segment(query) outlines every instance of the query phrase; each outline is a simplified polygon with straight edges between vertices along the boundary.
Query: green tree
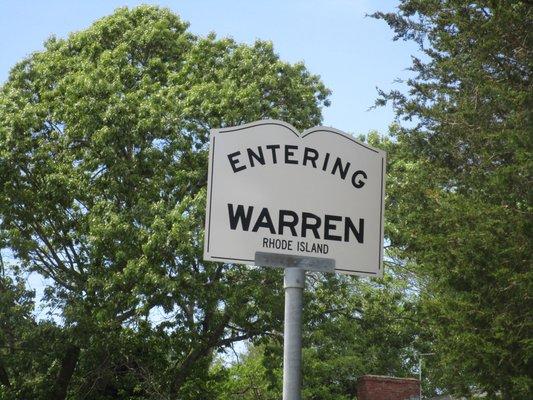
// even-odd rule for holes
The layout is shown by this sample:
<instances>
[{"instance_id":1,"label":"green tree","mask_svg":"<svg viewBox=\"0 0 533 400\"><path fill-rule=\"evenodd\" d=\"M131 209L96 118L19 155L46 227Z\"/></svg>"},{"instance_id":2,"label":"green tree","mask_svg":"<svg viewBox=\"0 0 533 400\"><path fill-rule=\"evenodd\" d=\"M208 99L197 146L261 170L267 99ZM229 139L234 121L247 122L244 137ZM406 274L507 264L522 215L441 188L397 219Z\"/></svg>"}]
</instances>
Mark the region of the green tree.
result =
<instances>
[{"instance_id":1,"label":"green tree","mask_svg":"<svg viewBox=\"0 0 533 400\"><path fill-rule=\"evenodd\" d=\"M24 271L34 271L53 281L47 292L47 303L61 312L61 336L49 362L65 374L55 398L74 398L79 393L94 399L121 398L209 398L209 366L216 351L242 339L260 335L280 324L280 273L202 261L208 133L211 127L231 126L263 118L280 118L301 129L321 123L321 110L329 93L316 75L311 75L302 64L288 64L279 60L270 43L259 41L250 46L239 44L230 39L217 39L214 34L200 39L187 31L187 24L166 9L144 6L133 9L122 9L64 40L51 37L42 52L35 53L15 66L0 90L0 230ZM27 369L26 374L35 374L51 387L55 384L37 369ZM20 385L32 391L31 380L20 379ZM15 364L4 366L8 376L14 373Z\"/></svg>"},{"instance_id":2,"label":"green tree","mask_svg":"<svg viewBox=\"0 0 533 400\"><path fill-rule=\"evenodd\" d=\"M0 279L0 399L24 399L29 398L38 400L42 399L59 398L66 388L64 384L68 379L69 370L62 367L62 363L56 361L56 356L61 355L63 364L75 352L65 340L66 334L58 325L51 321L37 321L35 317L36 312L34 300L35 293L26 288L26 284L16 269L9 268L12 276L1 274Z\"/></svg>"},{"instance_id":3,"label":"green tree","mask_svg":"<svg viewBox=\"0 0 533 400\"><path fill-rule=\"evenodd\" d=\"M425 55L412 61L413 78L408 81L409 93L383 93L378 103L393 102L399 119L408 123L393 128L396 144L390 150L387 217L391 242L404 259L417 264L423 302L426 333L433 337L433 369L429 372L439 386L457 394L469 396L475 393L484 393L491 398L526 399L532 396L533 321L531 249L532 218L531 211L531 121L532 7L526 1L436 1L402 0L397 13L378 13L373 16L385 20L396 33L396 39L415 40Z\"/></svg>"},{"instance_id":4,"label":"green tree","mask_svg":"<svg viewBox=\"0 0 533 400\"><path fill-rule=\"evenodd\" d=\"M267 378L274 374L277 382L282 380L282 371L278 369L269 371L268 364L265 359L265 347L261 345L254 346L250 344L245 354L240 356L240 359L228 368L220 364L215 366L215 370L221 370L225 372L226 376L219 389L219 400L277 400L282 397L282 392L278 385L273 386Z\"/></svg>"},{"instance_id":5,"label":"green tree","mask_svg":"<svg viewBox=\"0 0 533 400\"><path fill-rule=\"evenodd\" d=\"M308 320L306 324L304 340L304 398L311 400L328 400L353 399L356 394L357 380L361 375L370 374L405 377L412 375L415 349L418 344L417 304L418 300L409 282L396 275L391 267L387 265L388 273L381 279L363 279L343 276L317 281L311 286L307 308Z\"/></svg>"},{"instance_id":6,"label":"green tree","mask_svg":"<svg viewBox=\"0 0 533 400\"><path fill-rule=\"evenodd\" d=\"M382 280L370 280L313 273L308 274L304 310L303 345L303 398L307 400L350 400L356 395L357 379L363 374L373 374L397 376L411 376L414 370L416 349L420 345L419 328L417 321L418 299L408 280L399 277L390 270ZM274 335L257 341L242 361L229 368L229 376L223 391L228 399L280 398L282 390L281 383L283 348L282 337Z\"/></svg>"}]
</instances>

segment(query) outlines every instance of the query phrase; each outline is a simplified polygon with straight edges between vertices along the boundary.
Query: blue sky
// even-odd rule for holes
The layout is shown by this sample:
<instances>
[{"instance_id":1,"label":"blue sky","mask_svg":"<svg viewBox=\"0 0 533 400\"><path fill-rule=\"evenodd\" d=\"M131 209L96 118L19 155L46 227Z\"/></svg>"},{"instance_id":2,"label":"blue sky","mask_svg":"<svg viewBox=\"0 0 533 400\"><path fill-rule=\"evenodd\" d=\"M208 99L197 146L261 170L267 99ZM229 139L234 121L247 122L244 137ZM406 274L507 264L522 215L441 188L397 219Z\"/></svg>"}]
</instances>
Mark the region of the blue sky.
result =
<instances>
[{"instance_id":1,"label":"blue sky","mask_svg":"<svg viewBox=\"0 0 533 400\"><path fill-rule=\"evenodd\" d=\"M282 59L291 62L304 61L310 71L321 76L324 82L333 92L331 97L332 105L324 111L324 124L345 131L358 134L374 129L384 134L393 119L393 113L390 107L367 112L377 96L376 87L387 89L400 87L392 82L397 78L405 78L409 76L410 55L418 51L412 43L392 42L393 35L386 23L364 16L378 10L391 11L396 7L397 1L383 0L270 0L226 0L134 1L100 0L84 1L58 0L37 1L21 0L16 1L0 0L0 82L6 81L11 66L32 52L40 50L45 39L53 34L59 37L66 37L70 32L84 29L97 19L109 14L118 7L124 6L133 7L140 4L157 4L171 9L191 24L190 29L194 34L205 35L213 30L220 36L230 36L240 42L251 43L256 39L271 40Z\"/></svg>"},{"instance_id":2,"label":"blue sky","mask_svg":"<svg viewBox=\"0 0 533 400\"><path fill-rule=\"evenodd\" d=\"M310 71L321 76L324 83L333 91L331 107L324 109L324 124L351 133L362 134L374 129L385 135L394 117L391 107L368 111L377 96L376 87L384 89L401 88L399 84L393 84L395 78L407 78L410 74L406 69L410 64L410 56L418 52L414 44L392 41L393 34L385 23L364 16L378 10L392 12L398 2L387 0L287 0L283 1L237 0L220 1L212 0L151 1L97 0L85 1L51 0L43 1L15 0L0 0L0 83L7 79L11 66L33 52L41 50L43 41L50 36L66 37L69 33L87 28L94 21L113 12L118 7L124 6L133 7L140 4L156 4L169 8L190 23L190 29L194 34L203 35L213 31L219 36L230 36L239 42L252 43L255 39L271 40L282 60L293 62L304 61ZM40 298L45 282L33 273L27 280L29 286L37 290L37 297ZM9 261L11 255L4 250L4 260Z\"/></svg>"}]
</instances>

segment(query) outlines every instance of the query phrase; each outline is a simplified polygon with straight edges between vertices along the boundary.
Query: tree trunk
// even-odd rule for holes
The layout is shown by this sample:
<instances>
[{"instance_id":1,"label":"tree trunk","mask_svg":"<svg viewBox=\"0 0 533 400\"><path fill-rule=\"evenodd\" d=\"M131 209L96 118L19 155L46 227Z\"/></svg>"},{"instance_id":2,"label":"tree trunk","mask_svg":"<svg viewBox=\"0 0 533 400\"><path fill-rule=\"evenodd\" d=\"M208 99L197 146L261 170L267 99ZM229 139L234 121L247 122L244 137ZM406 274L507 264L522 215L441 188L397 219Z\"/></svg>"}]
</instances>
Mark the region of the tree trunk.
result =
<instances>
[{"instance_id":1,"label":"tree trunk","mask_svg":"<svg viewBox=\"0 0 533 400\"><path fill-rule=\"evenodd\" d=\"M8 388L11 386L7 372L2 361L0 359L0 384L1 384Z\"/></svg>"},{"instance_id":2,"label":"tree trunk","mask_svg":"<svg viewBox=\"0 0 533 400\"><path fill-rule=\"evenodd\" d=\"M77 346L69 345L62 360L61 364L61 368L56 379L53 392L53 400L63 400L66 398L68 387L70 382L79 358L80 350Z\"/></svg>"}]
</instances>

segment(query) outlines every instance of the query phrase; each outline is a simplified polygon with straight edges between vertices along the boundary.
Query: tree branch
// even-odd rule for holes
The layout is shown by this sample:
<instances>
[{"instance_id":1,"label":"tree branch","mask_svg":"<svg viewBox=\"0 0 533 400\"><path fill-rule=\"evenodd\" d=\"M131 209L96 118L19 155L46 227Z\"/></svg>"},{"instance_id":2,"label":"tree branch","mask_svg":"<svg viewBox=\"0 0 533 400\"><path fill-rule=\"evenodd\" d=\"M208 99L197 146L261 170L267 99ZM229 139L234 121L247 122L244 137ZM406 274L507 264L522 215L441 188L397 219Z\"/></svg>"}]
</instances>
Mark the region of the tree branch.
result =
<instances>
[{"instance_id":1,"label":"tree branch","mask_svg":"<svg viewBox=\"0 0 533 400\"><path fill-rule=\"evenodd\" d=\"M66 351L61 363L61 367L55 382L54 389L54 399L60 400L64 400L67 395L67 390L79 358L80 350L77 346L73 345L69 345Z\"/></svg>"},{"instance_id":2,"label":"tree branch","mask_svg":"<svg viewBox=\"0 0 533 400\"><path fill-rule=\"evenodd\" d=\"M2 360L0 360L0 383L5 386L9 388L11 386L7 372L3 364Z\"/></svg>"}]
</instances>

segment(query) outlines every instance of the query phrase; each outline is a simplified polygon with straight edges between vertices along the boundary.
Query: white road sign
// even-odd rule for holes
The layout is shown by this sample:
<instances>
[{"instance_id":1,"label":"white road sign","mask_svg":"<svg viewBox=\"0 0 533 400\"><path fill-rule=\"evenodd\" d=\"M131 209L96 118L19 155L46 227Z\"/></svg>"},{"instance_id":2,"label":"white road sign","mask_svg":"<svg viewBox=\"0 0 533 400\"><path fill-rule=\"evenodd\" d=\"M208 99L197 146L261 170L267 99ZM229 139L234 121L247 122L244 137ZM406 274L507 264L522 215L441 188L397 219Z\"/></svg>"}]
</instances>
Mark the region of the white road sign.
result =
<instances>
[{"instance_id":1,"label":"white road sign","mask_svg":"<svg viewBox=\"0 0 533 400\"><path fill-rule=\"evenodd\" d=\"M263 120L240 126L211 130L210 145L204 259L229 263L254 264L256 252L334 259L336 272L368 276L382 275L383 219L386 153L359 141L349 135L329 127L315 127L300 133L288 123L275 120Z\"/></svg>"}]
</instances>

